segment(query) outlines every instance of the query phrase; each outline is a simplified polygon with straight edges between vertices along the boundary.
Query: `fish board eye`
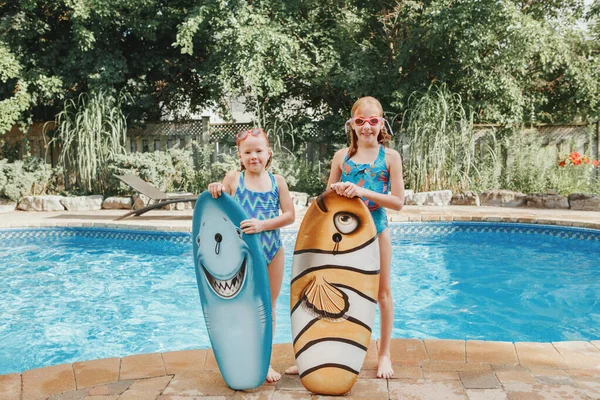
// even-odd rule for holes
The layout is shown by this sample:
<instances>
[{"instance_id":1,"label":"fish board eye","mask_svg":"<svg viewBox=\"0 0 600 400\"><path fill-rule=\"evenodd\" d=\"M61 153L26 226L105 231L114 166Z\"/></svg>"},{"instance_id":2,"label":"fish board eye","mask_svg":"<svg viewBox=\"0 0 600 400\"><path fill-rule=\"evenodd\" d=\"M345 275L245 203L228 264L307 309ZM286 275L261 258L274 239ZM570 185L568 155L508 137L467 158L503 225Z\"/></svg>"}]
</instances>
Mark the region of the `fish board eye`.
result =
<instances>
[{"instance_id":1,"label":"fish board eye","mask_svg":"<svg viewBox=\"0 0 600 400\"><path fill-rule=\"evenodd\" d=\"M198 235L196 239L196 241L199 247L200 243L200 235Z\"/></svg>"},{"instance_id":2,"label":"fish board eye","mask_svg":"<svg viewBox=\"0 0 600 400\"><path fill-rule=\"evenodd\" d=\"M336 228L340 233L345 234L349 234L354 232L359 227L360 223L359 218L355 215L351 213L347 212L339 212L334 215L334 224Z\"/></svg>"}]
</instances>

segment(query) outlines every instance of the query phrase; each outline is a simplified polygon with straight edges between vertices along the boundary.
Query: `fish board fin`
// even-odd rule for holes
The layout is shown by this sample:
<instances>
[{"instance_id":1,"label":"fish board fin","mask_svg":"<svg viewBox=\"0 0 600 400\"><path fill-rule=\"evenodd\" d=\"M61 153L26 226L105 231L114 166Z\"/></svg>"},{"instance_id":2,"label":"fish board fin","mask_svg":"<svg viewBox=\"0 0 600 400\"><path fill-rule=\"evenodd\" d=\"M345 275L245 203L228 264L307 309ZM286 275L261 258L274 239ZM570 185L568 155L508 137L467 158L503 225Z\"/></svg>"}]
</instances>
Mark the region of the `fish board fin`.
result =
<instances>
[{"instance_id":1,"label":"fish board fin","mask_svg":"<svg viewBox=\"0 0 600 400\"><path fill-rule=\"evenodd\" d=\"M342 291L331 284L321 276L314 276L303 291L302 298L302 307L320 319L326 319L335 322L339 322L345 320L345 315L349 308L349 300L347 294Z\"/></svg>"}]
</instances>

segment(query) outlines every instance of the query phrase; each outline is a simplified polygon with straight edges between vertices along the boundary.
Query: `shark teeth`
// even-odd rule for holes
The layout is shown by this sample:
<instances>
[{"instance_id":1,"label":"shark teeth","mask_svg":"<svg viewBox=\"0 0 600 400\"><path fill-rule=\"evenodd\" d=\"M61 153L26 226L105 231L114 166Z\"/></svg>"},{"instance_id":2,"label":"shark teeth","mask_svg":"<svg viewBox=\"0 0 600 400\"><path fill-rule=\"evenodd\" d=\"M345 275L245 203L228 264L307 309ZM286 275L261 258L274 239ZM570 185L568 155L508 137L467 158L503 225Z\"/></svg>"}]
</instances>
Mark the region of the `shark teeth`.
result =
<instances>
[{"instance_id":1,"label":"shark teeth","mask_svg":"<svg viewBox=\"0 0 600 400\"><path fill-rule=\"evenodd\" d=\"M223 298L231 298L235 296L241 289L243 285L245 279L246 265L246 260L245 257L238 271L231 279L227 280L220 280L216 278L209 273L206 268L203 268L206 277L208 282L215 293L219 296Z\"/></svg>"}]
</instances>

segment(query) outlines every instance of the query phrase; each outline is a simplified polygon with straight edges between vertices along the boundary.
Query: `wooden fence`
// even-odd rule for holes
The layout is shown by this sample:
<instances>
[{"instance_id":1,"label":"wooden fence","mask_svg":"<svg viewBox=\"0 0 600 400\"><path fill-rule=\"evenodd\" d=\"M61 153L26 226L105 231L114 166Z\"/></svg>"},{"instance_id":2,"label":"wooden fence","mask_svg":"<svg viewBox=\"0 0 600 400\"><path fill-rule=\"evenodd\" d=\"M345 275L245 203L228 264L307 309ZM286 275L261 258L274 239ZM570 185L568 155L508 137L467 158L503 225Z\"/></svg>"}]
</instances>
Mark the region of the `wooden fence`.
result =
<instances>
[{"instance_id":1,"label":"wooden fence","mask_svg":"<svg viewBox=\"0 0 600 400\"><path fill-rule=\"evenodd\" d=\"M209 118L197 120L174 122L147 123L142 129L128 129L128 151L135 152L164 151L171 148L189 149L194 141L214 145L213 159L221 153L234 151L236 132L253 127L252 123L210 123ZM556 146L562 152L567 152L572 145L580 152L589 149L589 156L597 160L600 156L600 121L591 124L537 125L521 129L524 134L538 134L543 137L542 144L548 146ZM55 146L47 147L48 139L44 133L44 123L34 123L25 133L16 126L0 138L4 141L3 150L11 152L21 158L27 153L45 159L54 166L57 162L59 149ZM329 158L326 133L313 129L305 142L305 156L308 162ZM494 130L498 131L506 127L500 125L474 125L476 139L484 136ZM399 135L395 139L404 158L408 155L408 139ZM3 158L7 158L6 153Z\"/></svg>"}]
</instances>

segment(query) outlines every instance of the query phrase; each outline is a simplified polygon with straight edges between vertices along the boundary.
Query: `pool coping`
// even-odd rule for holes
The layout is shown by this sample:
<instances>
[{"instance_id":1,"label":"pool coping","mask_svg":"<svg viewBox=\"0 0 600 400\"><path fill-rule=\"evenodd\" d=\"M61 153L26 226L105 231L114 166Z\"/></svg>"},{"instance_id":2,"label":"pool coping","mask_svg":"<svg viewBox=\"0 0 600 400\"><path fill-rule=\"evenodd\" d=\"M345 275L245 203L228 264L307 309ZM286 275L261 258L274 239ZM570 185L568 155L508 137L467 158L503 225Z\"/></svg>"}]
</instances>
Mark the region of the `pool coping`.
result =
<instances>
[{"instance_id":1,"label":"pool coping","mask_svg":"<svg viewBox=\"0 0 600 400\"><path fill-rule=\"evenodd\" d=\"M600 340L555 342L504 342L469 340L392 339L392 350L395 378L387 380L375 379L377 341L372 342L356 385L345 398L384 399L414 395L423 399L450 394L456 398L514 398L562 394L579 398L600 399ZM251 392L236 392L226 387L220 375L211 349L202 349L134 355L51 366L0 376L0 398L8 400L96 398L101 399L153 399L168 400L202 398L209 396L226 399L257 398L323 398L306 392L297 376L285 376L277 384L266 384ZM409 207L400 213L389 212L389 220L393 222L484 222L552 225L600 230L600 212L581 212L522 209L503 209L461 206L453 207ZM159 211L150 216L116 222L111 218L122 215L122 211L100 211L63 216L66 212L46 213L17 212L0 214L0 228L79 227L91 227L174 232L189 232L191 228L191 212ZM294 363L292 348L290 343L274 345L272 364L281 371ZM297 229L305 210L299 210L296 222L290 229ZM96 221L99 213L112 221Z\"/></svg>"}]
</instances>

